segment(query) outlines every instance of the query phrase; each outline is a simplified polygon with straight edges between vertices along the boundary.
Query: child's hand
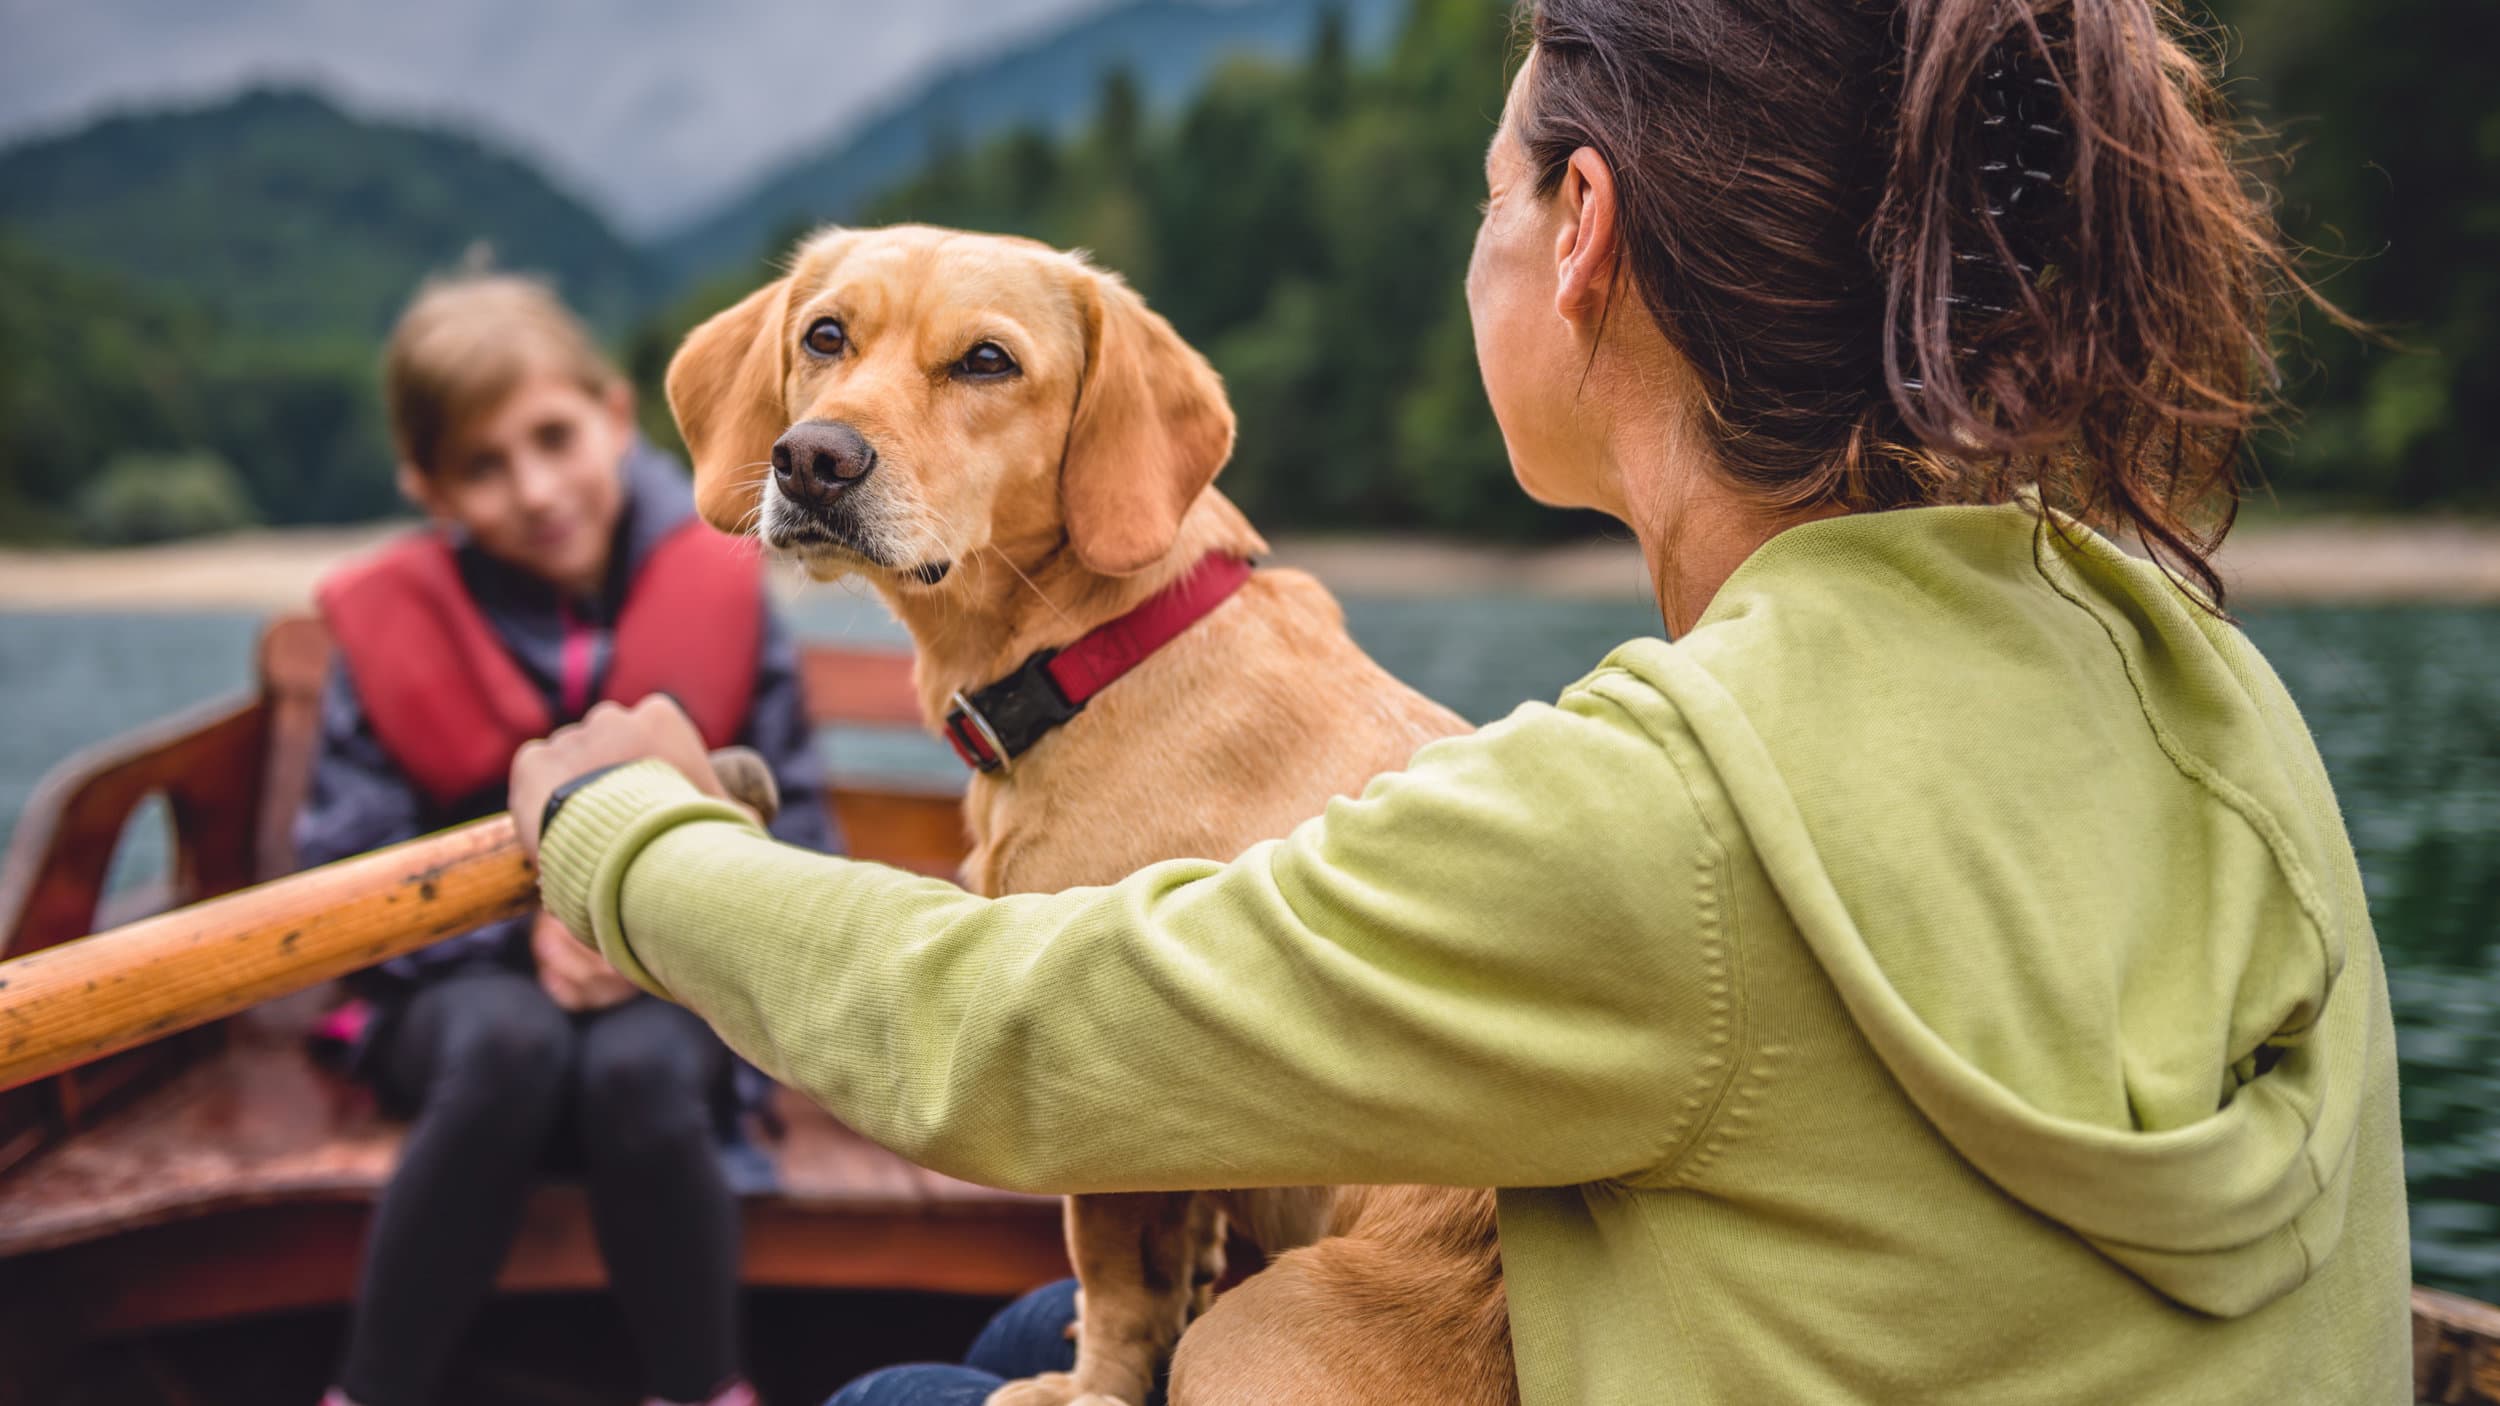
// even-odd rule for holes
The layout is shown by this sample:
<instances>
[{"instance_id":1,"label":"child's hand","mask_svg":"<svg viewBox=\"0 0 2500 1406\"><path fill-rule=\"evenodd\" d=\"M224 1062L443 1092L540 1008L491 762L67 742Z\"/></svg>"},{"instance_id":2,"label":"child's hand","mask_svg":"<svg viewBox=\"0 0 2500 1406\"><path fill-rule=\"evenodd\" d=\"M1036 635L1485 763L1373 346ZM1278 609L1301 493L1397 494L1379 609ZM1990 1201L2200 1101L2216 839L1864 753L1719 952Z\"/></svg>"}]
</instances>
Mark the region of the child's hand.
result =
<instances>
[{"instance_id":1,"label":"child's hand","mask_svg":"<svg viewBox=\"0 0 2500 1406\"><path fill-rule=\"evenodd\" d=\"M610 702L599 703L578 723L560 729L545 740L525 744L514 757L508 801L524 848L535 859L541 839L538 829L549 796L563 783L600 768L652 757L670 763L706 794L733 800L714 771L699 732L675 702L663 695L655 695L629 708Z\"/></svg>"},{"instance_id":2,"label":"child's hand","mask_svg":"<svg viewBox=\"0 0 2500 1406\"><path fill-rule=\"evenodd\" d=\"M584 945L550 914L541 911L536 917L530 940L541 987L558 1006L568 1011L592 1011L619 1004L637 994L637 988L594 950Z\"/></svg>"}]
</instances>

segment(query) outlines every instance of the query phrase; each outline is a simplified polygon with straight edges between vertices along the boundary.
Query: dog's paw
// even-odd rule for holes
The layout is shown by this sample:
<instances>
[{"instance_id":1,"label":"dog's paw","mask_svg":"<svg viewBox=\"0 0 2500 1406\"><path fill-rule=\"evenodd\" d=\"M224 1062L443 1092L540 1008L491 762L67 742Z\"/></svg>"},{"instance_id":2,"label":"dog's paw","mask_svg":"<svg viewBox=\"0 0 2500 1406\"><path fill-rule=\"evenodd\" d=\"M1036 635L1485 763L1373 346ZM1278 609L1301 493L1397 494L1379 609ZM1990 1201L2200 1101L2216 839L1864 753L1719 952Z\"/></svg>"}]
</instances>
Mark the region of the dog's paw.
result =
<instances>
[{"instance_id":1,"label":"dog's paw","mask_svg":"<svg viewBox=\"0 0 2500 1406\"><path fill-rule=\"evenodd\" d=\"M986 1399L985 1406L1136 1406L1115 1397L1083 1390L1072 1373L1047 1373L1035 1377L1008 1383L995 1391Z\"/></svg>"}]
</instances>

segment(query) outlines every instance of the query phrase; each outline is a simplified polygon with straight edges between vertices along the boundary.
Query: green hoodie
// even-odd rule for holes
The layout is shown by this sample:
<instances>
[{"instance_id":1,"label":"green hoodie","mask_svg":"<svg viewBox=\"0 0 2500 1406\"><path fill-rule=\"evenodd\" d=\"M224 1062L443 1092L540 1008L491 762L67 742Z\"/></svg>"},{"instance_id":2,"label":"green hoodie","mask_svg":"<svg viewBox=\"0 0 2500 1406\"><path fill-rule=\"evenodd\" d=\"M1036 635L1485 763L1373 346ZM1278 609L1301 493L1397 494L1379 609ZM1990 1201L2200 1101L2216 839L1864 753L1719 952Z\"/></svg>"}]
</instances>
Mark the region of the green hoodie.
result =
<instances>
[{"instance_id":1,"label":"green hoodie","mask_svg":"<svg viewBox=\"0 0 2500 1406\"><path fill-rule=\"evenodd\" d=\"M544 885L555 911L637 980L700 1011L743 1053L881 1142L943 1172L1049 1192L1395 1180L1495 1186L1525 1402L2395 1403L2410 1400L2406 1230L2389 1003L2356 867L2322 765L2289 697L2245 637L2098 537L2007 507L1924 509L1823 521L1784 532L1743 564L1685 640L1628 643L1560 700L1419 752L1410 768L1230 863L1167 862L1112 887L982 901L945 884L779 847L654 763L621 770L575 797L547 838Z\"/></svg>"}]
</instances>

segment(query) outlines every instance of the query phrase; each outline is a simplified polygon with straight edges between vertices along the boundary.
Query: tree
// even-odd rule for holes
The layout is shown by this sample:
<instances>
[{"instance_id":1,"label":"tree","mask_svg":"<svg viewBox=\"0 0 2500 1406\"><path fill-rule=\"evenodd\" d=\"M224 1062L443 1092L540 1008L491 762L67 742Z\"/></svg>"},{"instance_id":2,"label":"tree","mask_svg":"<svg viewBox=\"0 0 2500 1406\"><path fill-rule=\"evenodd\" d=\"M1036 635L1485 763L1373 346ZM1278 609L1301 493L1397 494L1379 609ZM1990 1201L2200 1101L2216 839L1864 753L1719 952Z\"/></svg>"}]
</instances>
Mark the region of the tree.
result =
<instances>
[{"instance_id":1,"label":"tree","mask_svg":"<svg viewBox=\"0 0 2500 1406\"><path fill-rule=\"evenodd\" d=\"M1111 68L1103 75L1094 123L1092 147L1101 165L1102 178L1115 183L1135 180L1145 141L1144 100L1135 74L1125 66Z\"/></svg>"},{"instance_id":2,"label":"tree","mask_svg":"<svg viewBox=\"0 0 2500 1406\"><path fill-rule=\"evenodd\" d=\"M1331 4L1320 15L1303 79L1304 101L1310 114L1323 123L1332 121L1345 109L1352 87L1351 57L1346 14L1341 4Z\"/></svg>"},{"instance_id":3,"label":"tree","mask_svg":"<svg viewBox=\"0 0 2500 1406\"><path fill-rule=\"evenodd\" d=\"M233 468L215 454L124 454L113 459L79 497L79 527L86 540L117 544L148 543L232 530L259 520L247 490Z\"/></svg>"},{"instance_id":4,"label":"tree","mask_svg":"<svg viewBox=\"0 0 2500 1406\"><path fill-rule=\"evenodd\" d=\"M2309 271L2342 307L2382 328L2386 341L2352 337L2313 313L2291 328L2290 396L2301 413L2265 447L2268 477L2288 495L2408 507L2445 503L2500 506L2500 489L2482 463L2500 428L2500 198L2500 90L2486 82L2460 81L2452 56L2500 48L2500 8L2403 0L2367 5L2296 0L2219 0L2215 8L2241 41L2229 62L2235 100L2276 130L2290 159L2276 171L2285 226L2310 251Z\"/></svg>"}]
</instances>

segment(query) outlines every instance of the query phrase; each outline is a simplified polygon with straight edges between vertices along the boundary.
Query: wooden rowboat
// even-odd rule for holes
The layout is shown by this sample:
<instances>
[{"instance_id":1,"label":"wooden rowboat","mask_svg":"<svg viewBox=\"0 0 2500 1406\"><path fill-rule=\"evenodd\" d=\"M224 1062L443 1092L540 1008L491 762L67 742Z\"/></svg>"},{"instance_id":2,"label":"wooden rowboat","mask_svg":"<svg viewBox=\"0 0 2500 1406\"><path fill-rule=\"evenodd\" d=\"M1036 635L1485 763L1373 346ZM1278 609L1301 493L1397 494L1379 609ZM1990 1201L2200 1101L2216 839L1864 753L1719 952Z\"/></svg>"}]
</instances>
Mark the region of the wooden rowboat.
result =
<instances>
[{"instance_id":1,"label":"wooden rowboat","mask_svg":"<svg viewBox=\"0 0 2500 1406\"><path fill-rule=\"evenodd\" d=\"M338 1306L350 1299L366 1218L394 1163L402 1129L305 1057L302 1035L323 1003L316 996L275 1001L213 1026L165 1038L0 1096L0 1403L73 1401L94 1363L203 1327ZM308 781L330 643L316 620L277 621L260 639L255 692L143 728L73 756L47 775L22 815L0 878L0 958L17 958L154 910L208 899L292 870L289 824ZM832 1295L824 1324L857 1324L859 1340L797 1354L848 1367L910 1355L877 1299L955 1324L975 1321L999 1299L1067 1273L1055 1201L972 1186L908 1165L785 1091L775 1105L783 1131L765 1140L773 1184L744 1196L745 1280L752 1288ZM828 797L858 854L928 873L951 873L963 851L958 793L950 788L843 778ZM506 1295L580 1294L604 1284L581 1189L553 1182L536 1194L498 1288ZM906 655L811 648L802 659L808 708L818 724L919 725ZM106 875L130 818L149 797L162 797L170 828L167 879L135 900L106 901ZM219 1400L214 1382L184 1381L185 1366L158 1362L139 1378L156 1401ZM798 1366L785 1373L820 1391L835 1381ZM511 1400L565 1400L565 1394L514 1389ZM134 1400L120 1378L94 1400ZM925 1295L962 1303L930 1313ZM960 1348L951 1336L921 1351Z\"/></svg>"},{"instance_id":2,"label":"wooden rowboat","mask_svg":"<svg viewBox=\"0 0 2500 1406\"><path fill-rule=\"evenodd\" d=\"M167 1338L329 1309L349 1300L366 1218L394 1162L401 1130L305 1058L301 1037L320 1001L290 996L0 1094L0 1403L236 1400L197 1372L202 1355L161 1352ZM29 803L0 874L0 959L21 957L151 911L210 899L292 870L289 824L307 783L330 643L317 621L290 617L262 635L255 692L151 725L76 755L54 769ZM745 1281L755 1290L816 1297L782 1315L756 1314L755 1352L816 1393L859 1366L937 1351L999 1298L1067 1273L1055 1202L970 1186L907 1164L785 1092L776 1104L783 1131L766 1141L773 1183L744 1197ZM955 790L838 775L828 795L857 854L924 872L951 874L964 848ZM2426 1288L2414 1294L2416 1392L2422 1402L2500 1404L2500 1309ZM498 1288L506 1296L583 1295L604 1283L580 1189L553 1182L536 1194ZM817 723L918 727L907 656L810 647L802 658L809 709ZM107 870L133 813L151 796L163 798L170 828L168 876L148 894L107 902ZM562 1387L562 1368L532 1373L510 1366L471 1395L516 1401L606 1400ZM0 990L0 1051L11 1037L9 995ZM109 1384L91 1381L99 1361L114 1363ZM238 1350L268 1354L266 1336Z\"/></svg>"}]
</instances>

